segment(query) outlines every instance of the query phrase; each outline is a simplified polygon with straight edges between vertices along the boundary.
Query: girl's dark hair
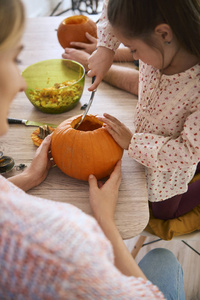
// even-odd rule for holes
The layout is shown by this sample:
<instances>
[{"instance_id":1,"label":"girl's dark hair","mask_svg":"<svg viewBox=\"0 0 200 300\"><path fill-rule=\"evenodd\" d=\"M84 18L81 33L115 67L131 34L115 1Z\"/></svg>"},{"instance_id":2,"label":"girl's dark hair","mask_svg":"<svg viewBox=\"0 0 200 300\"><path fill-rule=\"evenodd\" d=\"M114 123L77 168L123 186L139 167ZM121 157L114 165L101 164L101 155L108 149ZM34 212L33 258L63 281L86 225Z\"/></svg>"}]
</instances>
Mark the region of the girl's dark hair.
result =
<instances>
[{"instance_id":1,"label":"girl's dark hair","mask_svg":"<svg viewBox=\"0 0 200 300\"><path fill-rule=\"evenodd\" d=\"M150 37L157 25L164 23L168 24L171 28L177 40L181 46L189 52L200 58L200 0L109 0L108 7L108 19L112 26L119 30L126 38L140 38L150 44L152 43Z\"/></svg>"}]
</instances>

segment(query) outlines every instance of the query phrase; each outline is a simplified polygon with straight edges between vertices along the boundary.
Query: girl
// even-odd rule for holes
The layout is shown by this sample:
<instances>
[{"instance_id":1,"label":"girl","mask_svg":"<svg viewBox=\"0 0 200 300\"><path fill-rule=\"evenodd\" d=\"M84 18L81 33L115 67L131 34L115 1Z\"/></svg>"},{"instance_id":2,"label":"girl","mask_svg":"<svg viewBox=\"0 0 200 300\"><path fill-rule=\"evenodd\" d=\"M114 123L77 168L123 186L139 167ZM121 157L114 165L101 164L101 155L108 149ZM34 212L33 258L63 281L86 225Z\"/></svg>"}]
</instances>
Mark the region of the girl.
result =
<instances>
[{"instance_id":1,"label":"girl","mask_svg":"<svg viewBox=\"0 0 200 300\"><path fill-rule=\"evenodd\" d=\"M22 173L7 180L0 175L0 299L60 299L135 299L164 299L163 294L149 281L130 255L115 225L114 214L120 182L120 161L110 178L102 187L98 188L96 178L91 175L89 179L90 191L90 202L95 216L104 232L104 234L94 219L71 205L46 200L31 196L25 192L41 183L46 177L50 168L54 164L51 158L50 149L51 136L48 136L38 149L31 165ZM6 134L8 128L7 117L10 104L18 91L22 91L27 87L20 74L17 65L17 57L21 49L21 39L24 26L24 10L20 0L0 0L0 135ZM177 299L177 292L184 296L183 280L181 267L174 255L166 249L158 249L151 252L141 261L141 265L146 274L162 289L166 297L173 294L173 299ZM173 285L176 277L180 278L177 285ZM156 268L158 272L151 272Z\"/></svg>"},{"instance_id":2,"label":"girl","mask_svg":"<svg viewBox=\"0 0 200 300\"><path fill-rule=\"evenodd\" d=\"M116 38L132 50L134 59L140 59L139 74L135 70L131 80L135 79L138 89L139 98L134 122L135 128L134 134L116 119L106 114L100 119L105 122L107 129L120 146L128 150L130 156L146 166L146 170L149 200L155 217L163 219L171 219L182 215L191 210L200 203L200 181L188 185L195 173L199 171L198 163L200 159L200 48L200 3L196 0L178 0L174 1L156 0L110 0L107 7L107 1L105 2L102 20L99 30L99 47L89 60L89 76L96 76L96 80L90 89L96 88L110 65L116 48L118 44ZM131 84L130 77L123 77L127 87ZM100 62L100 58L105 59L105 65ZM110 23L106 22L107 16Z\"/></svg>"}]
</instances>

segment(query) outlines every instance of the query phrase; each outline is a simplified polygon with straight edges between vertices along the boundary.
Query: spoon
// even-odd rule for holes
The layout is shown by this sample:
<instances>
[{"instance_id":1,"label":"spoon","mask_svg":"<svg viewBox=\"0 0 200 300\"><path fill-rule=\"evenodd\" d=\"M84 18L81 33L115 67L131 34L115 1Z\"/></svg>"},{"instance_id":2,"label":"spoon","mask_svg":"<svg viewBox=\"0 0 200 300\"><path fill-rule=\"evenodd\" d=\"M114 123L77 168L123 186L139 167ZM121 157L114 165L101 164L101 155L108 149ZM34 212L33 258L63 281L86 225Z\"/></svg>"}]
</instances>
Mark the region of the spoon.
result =
<instances>
[{"instance_id":1,"label":"spoon","mask_svg":"<svg viewBox=\"0 0 200 300\"><path fill-rule=\"evenodd\" d=\"M92 91L90 99L86 109L83 115L82 116L81 120L75 125L74 129L78 129L78 128L81 124L85 118L90 108L93 101L94 95L95 95L96 89ZM93 76L92 78L92 82L93 84L96 78L96 76Z\"/></svg>"}]
</instances>

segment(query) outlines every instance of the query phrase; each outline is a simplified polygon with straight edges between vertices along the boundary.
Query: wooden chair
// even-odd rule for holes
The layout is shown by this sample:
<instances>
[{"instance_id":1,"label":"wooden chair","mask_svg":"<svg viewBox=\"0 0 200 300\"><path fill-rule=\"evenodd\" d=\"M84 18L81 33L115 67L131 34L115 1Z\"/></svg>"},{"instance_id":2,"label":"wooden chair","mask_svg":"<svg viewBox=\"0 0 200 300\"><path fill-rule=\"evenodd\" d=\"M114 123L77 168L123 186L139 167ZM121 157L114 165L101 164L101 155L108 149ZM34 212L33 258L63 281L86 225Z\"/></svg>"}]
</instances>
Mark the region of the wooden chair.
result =
<instances>
[{"instance_id":1,"label":"wooden chair","mask_svg":"<svg viewBox=\"0 0 200 300\"><path fill-rule=\"evenodd\" d=\"M145 241L147 237L152 237L156 239L150 243L152 243L162 240L162 239L154 234L148 232L144 230L140 235L138 238L138 239L131 252L132 256L135 258L142 247L149 244L149 243L146 244L144 244ZM200 230L197 230L191 233L173 237L173 240L180 240L184 243L199 255L200 255L200 253L195 249L188 244L187 241L200 241Z\"/></svg>"},{"instance_id":2,"label":"wooden chair","mask_svg":"<svg viewBox=\"0 0 200 300\"><path fill-rule=\"evenodd\" d=\"M53 10L50 15L51 16L59 16L71 10L74 12L76 12L76 10L79 14L86 13L90 15L92 15L100 13L98 10L99 6L99 0L71 0L71 7L56 14L56 12L60 6L63 2L63 0L60 0ZM81 9L83 3L84 10L82 7Z\"/></svg>"}]
</instances>

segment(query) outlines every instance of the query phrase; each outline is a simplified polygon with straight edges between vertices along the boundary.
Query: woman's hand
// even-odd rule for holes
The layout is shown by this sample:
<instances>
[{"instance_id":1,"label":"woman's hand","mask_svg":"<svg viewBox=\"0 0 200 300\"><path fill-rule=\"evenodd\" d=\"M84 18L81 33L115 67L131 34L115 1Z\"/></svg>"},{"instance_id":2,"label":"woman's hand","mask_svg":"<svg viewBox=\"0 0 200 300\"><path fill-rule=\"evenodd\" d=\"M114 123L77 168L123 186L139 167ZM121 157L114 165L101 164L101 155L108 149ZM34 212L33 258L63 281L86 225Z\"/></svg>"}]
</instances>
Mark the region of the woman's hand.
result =
<instances>
[{"instance_id":1,"label":"woman's hand","mask_svg":"<svg viewBox=\"0 0 200 300\"><path fill-rule=\"evenodd\" d=\"M115 265L119 270L123 274L127 276L132 276L146 278L141 270L136 263L128 249L125 244L116 226L114 221L114 217L115 209L118 198L118 192L121 181L121 160L116 165L114 170L110 177L105 184L98 188L96 177L89 175L89 186L90 204L93 211L95 217L102 229L107 238L109 239L113 247L114 255Z\"/></svg>"},{"instance_id":2,"label":"woman's hand","mask_svg":"<svg viewBox=\"0 0 200 300\"><path fill-rule=\"evenodd\" d=\"M114 217L115 209L118 198L118 192L121 181L121 161L118 161L118 162L115 167L115 168L110 177L106 182L106 183L102 185L102 182L99 187L95 176L90 174L89 179L89 192L90 204L93 212L96 219L103 228L105 222L114 222Z\"/></svg>"},{"instance_id":3,"label":"woman's hand","mask_svg":"<svg viewBox=\"0 0 200 300\"><path fill-rule=\"evenodd\" d=\"M105 47L99 46L96 51L94 51L92 55L89 57L88 64L89 71L88 72L88 76L91 77L96 76L96 78L94 82L89 88L88 90L91 91L95 90L103 79L107 72L111 66L113 62L115 52Z\"/></svg>"},{"instance_id":4,"label":"woman's hand","mask_svg":"<svg viewBox=\"0 0 200 300\"><path fill-rule=\"evenodd\" d=\"M54 160L53 162L50 149L51 139L51 135L48 135L37 150L35 155L31 164L25 171L18 175L17 175L10 178L8 179L17 186L25 191L26 191L40 184L46 177L50 168L54 165Z\"/></svg>"},{"instance_id":5,"label":"woman's hand","mask_svg":"<svg viewBox=\"0 0 200 300\"><path fill-rule=\"evenodd\" d=\"M128 150L129 145L131 141L133 135L131 131L122 123L117 119L114 117L110 115L105 113L103 116L103 117L98 116L98 119L107 125L105 125L106 130L110 133L116 142L124 149Z\"/></svg>"},{"instance_id":6,"label":"woman's hand","mask_svg":"<svg viewBox=\"0 0 200 300\"><path fill-rule=\"evenodd\" d=\"M92 54L96 49L97 45L97 39L91 35L90 35L87 31L85 35L86 37L90 42L91 43L75 42L71 42L70 45L75 48L78 48L88 53L88 54Z\"/></svg>"},{"instance_id":7,"label":"woman's hand","mask_svg":"<svg viewBox=\"0 0 200 300\"><path fill-rule=\"evenodd\" d=\"M86 72L88 72L88 60L90 56L90 54L89 54L83 50L81 50L73 48L65 48L65 53L62 54L62 56L64 59L68 59L76 61L80 63L84 66Z\"/></svg>"},{"instance_id":8,"label":"woman's hand","mask_svg":"<svg viewBox=\"0 0 200 300\"><path fill-rule=\"evenodd\" d=\"M30 174L33 181L33 178L35 182L35 186L39 185L46 177L50 168L54 165L54 161L53 161L50 149L51 139L51 135L48 135L44 140L40 146L37 150L31 164L25 171L26 173Z\"/></svg>"}]
</instances>

